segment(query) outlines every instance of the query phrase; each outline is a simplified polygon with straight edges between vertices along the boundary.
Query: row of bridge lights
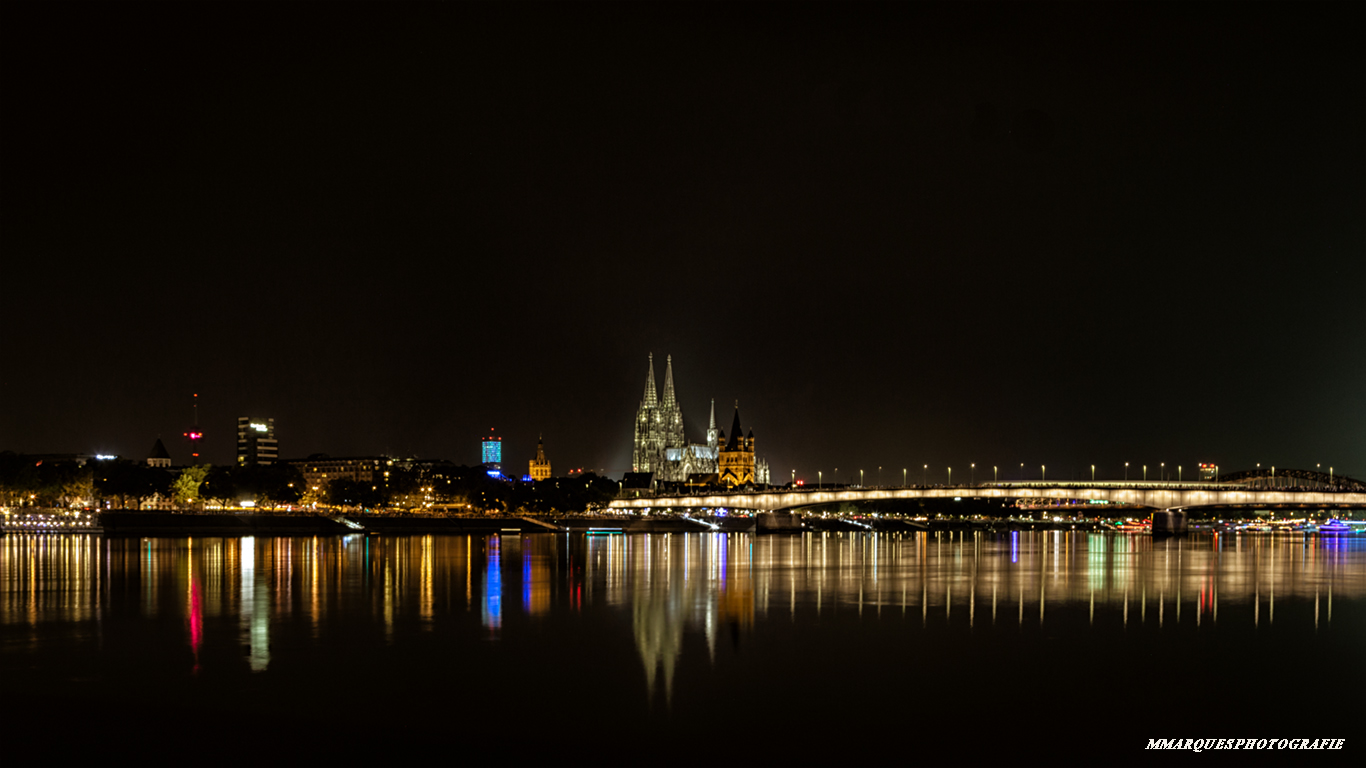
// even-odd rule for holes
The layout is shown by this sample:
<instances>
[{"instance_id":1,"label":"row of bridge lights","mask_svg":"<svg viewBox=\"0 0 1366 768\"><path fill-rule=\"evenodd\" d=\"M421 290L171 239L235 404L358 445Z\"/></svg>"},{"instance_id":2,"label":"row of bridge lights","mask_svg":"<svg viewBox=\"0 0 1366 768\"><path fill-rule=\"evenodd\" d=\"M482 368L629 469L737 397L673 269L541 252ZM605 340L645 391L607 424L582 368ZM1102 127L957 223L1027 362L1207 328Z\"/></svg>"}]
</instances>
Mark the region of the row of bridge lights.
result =
<instances>
[{"instance_id":1,"label":"row of bridge lights","mask_svg":"<svg viewBox=\"0 0 1366 768\"><path fill-rule=\"evenodd\" d=\"M922 485L928 485L928 463L922 466ZM970 485L975 485L975 463L970 463L971 474ZM999 482L999 466L993 465L993 482ZM1165 462L1159 462L1160 478L1165 482ZM1143 481L1147 481L1149 465L1142 465ZM1125 462L1125 481L1129 481L1130 462ZM1096 465L1090 464L1091 481L1095 482ZM1183 465L1178 465L1178 483L1183 481ZM952 466L947 468L948 485L952 486ZM1041 480L1046 483L1046 465L1041 465ZM908 468L903 468L903 486L907 485ZM823 484L823 471L818 470L818 488ZM860 486L864 486L864 470L860 468ZM1025 463L1020 463L1020 476L1023 481ZM793 486L796 484L795 468L791 470ZM878 466L878 477L880 486L882 467ZM1271 476L1274 483L1275 471L1274 465L1271 469ZM1219 465L1214 465L1215 475L1219 475ZM1333 476L1334 468L1330 466L1330 483ZM1316 468L1321 472L1321 464L1316 464ZM1257 469L1262 466L1258 462ZM838 467L834 470L838 474Z\"/></svg>"},{"instance_id":2,"label":"row of bridge lights","mask_svg":"<svg viewBox=\"0 0 1366 768\"><path fill-rule=\"evenodd\" d=\"M1271 478L1274 484L1276 466L1272 466L1270 469L1271 473ZM1334 467L1330 466L1330 484L1332 483L1334 475ZM1316 463L1316 471L1321 474L1321 463ZM1261 464L1257 463L1256 468L1261 469Z\"/></svg>"}]
</instances>

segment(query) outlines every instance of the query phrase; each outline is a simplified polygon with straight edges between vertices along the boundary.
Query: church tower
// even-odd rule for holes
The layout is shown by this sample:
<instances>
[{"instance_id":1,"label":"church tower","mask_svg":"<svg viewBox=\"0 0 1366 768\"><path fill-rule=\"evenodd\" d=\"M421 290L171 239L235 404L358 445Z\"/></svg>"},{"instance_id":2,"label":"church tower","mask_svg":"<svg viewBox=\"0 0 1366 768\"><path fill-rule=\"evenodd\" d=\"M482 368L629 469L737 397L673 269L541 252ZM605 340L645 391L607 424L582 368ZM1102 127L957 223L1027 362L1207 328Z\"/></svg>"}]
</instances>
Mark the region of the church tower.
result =
<instances>
[{"instance_id":1,"label":"church tower","mask_svg":"<svg viewBox=\"0 0 1366 768\"><path fill-rule=\"evenodd\" d=\"M718 454L719 482L732 487L739 485L755 483L755 464L754 439L752 431L746 436L742 436L741 425L737 402L729 438L720 448Z\"/></svg>"},{"instance_id":2,"label":"church tower","mask_svg":"<svg viewBox=\"0 0 1366 768\"><path fill-rule=\"evenodd\" d=\"M545 454L543 446L542 438L538 435L538 444L535 458L530 462L529 469L529 474L533 481L545 480L551 477L551 465Z\"/></svg>"}]
</instances>

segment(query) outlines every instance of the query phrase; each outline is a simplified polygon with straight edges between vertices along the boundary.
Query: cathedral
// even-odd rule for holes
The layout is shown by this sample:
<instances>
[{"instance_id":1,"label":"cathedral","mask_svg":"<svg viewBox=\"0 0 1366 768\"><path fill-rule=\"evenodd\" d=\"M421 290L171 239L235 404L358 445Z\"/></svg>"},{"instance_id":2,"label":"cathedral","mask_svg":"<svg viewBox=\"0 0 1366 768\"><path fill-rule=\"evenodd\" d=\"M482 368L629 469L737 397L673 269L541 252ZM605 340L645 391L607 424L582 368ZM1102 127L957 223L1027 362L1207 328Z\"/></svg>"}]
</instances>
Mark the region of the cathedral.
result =
<instances>
[{"instance_id":1,"label":"cathedral","mask_svg":"<svg viewBox=\"0 0 1366 768\"><path fill-rule=\"evenodd\" d=\"M688 443L685 438L683 420L673 383L671 356L666 358L666 373L662 400L658 397L651 353L645 390L636 419L632 462L633 472L652 473L656 482L721 482L732 486L750 483L769 484L769 468L766 460L755 458L753 432L747 438L740 434L738 407L735 414L730 439L716 427L714 399L705 443Z\"/></svg>"}]
</instances>

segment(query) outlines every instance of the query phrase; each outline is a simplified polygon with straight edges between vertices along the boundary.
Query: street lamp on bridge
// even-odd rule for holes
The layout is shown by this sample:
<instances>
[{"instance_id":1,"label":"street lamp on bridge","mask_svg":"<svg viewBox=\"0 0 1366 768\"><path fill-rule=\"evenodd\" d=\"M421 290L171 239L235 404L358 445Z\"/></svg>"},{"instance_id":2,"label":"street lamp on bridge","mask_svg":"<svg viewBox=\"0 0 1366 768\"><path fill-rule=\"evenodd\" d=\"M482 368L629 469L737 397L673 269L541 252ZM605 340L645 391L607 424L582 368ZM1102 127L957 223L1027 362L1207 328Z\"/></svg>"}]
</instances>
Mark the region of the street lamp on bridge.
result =
<instances>
[{"instance_id":1,"label":"street lamp on bridge","mask_svg":"<svg viewBox=\"0 0 1366 768\"><path fill-rule=\"evenodd\" d=\"M1041 481L1046 482L1046 465L1041 465Z\"/></svg>"},{"instance_id":2,"label":"street lamp on bridge","mask_svg":"<svg viewBox=\"0 0 1366 768\"><path fill-rule=\"evenodd\" d=\"M823 471L818 470L818 490L821 487L823 478Z\"/></svg>"},{"instance_id":3,"label":"street lamp on bridge","mask_svg":"<svg viewBox=\"0 0 1366 768\"><path fill-rule=\"evenodd\" d=\"M1161 481L1165 481L1165 461L1160 464L1160 477Z\"/></svg>"},{"instance_id":4,"label":"street lamp on bridge","mask_svg":"<svg viewBox=\"0 0 1366 768\"><path fill-rule=\"evenodd\" d=\"M971 467L970 478L970 485L975 486L975 463L973 463L969 466Z\"/></svg>"},{"instance_id":5,"label":"street lamp on bridge","mask_svg":"<svg viewBox=\"0 0 1366 768\"><path fill-rule=\"evenodd\" d=\"M1143 479L1145 483L1146 481L1147 465L1143 465Z\"/></svg>"},{"instance_id":6,"label":"street lamp on bridge","mask_svg":"<svg viewBox=\"0 0 1366 768\"><path fill-rule=\"evenodd\" d=\"M1130 464L1129 462L1125 462L1125 480L1127 483L1128 475L1128 471Z\"/></svg>"},{"instance_id":7,"label":"street lamp on bridge","mask_svg":"<svg viewBox=\"0 0 1366 768\"><path fill-rule=\"evenodd\" d=\"M903 486L904 488L907 484L907 468L903 468Z\"/></svg>"},{"instance_id":8,"label":"street lamp on bridge","mask_svg":"<svg viewBox=\"0 0 1366 768\"><path fill-rule=\"evenodd\" d=\"M861 489L864 485L864 471L865 470L861 469L859 470L860 474L860 487Z\"/></svg>"},{"instance_id":9,"label":"street lamp on bridge","mask_svg":"<svg viewBox=\"0 0 1366 768\"><path fill-rule=\"evenodd\" d=\"M1094 484L1095 480L1095 466L1093 463L1091 466L1091 480Z\"/></svg>"},{"instance_id":10,"label":"street lamp on bridge","mask_svg":"<svg viewBox=\"0 0 1366 768\"><path fill-rule=\"evenodd\" d=\"M953 468L949 467L947 469L948 485L952 487L952 482L951 477L952 469Z\"/></svg>"},{"instance_id":11,"label":"street lamp on bridge","mask_svg":"<svg viewBox=\"0 0 1366 768\"><path fill-rule=\"evenodd\" d=\"M994 483L998 482L998 466L993 465L993 481Z\"/></svg>"},{"instance_id":12,"label":"street lamp on bridge","mask_svg":"<svg viewBox=\"0 0 1366 768\"><path fill-rule=\"evenodd\" d=\"M925 464L922 471L922 486L927 485L927 469L929 465Z\"/></svg>"}]
</instances>

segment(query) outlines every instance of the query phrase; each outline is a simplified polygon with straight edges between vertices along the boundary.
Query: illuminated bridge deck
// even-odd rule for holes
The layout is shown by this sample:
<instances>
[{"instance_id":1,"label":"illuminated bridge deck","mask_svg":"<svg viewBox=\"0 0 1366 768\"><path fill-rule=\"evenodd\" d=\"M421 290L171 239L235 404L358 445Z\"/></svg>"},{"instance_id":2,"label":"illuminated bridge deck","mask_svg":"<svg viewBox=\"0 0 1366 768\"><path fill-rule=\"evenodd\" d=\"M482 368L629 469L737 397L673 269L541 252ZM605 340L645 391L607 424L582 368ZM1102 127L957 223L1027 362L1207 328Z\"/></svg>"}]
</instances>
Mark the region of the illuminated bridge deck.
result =
<instances>
[{"instance_id":1,"label":"illuminated bridge deck","mask_svg":"<svg viewBox=\"0 0 1366 768\"><path fill-rule=\"evenodd\" d=\"M1299 506L1333 508L1366 507L1366 492L1251 488L1223 483L1179 482L1111 482L1062 483L1026 482L981 484L973 486L868 488L827 490L815 489L769 491L699 495L670 495L614 500L609 504L612 509L735 509L772 512L845 502L868 502L881 500L967 498L1010 500L1023 498L1054 500L1059 502L1093 500L1162 510L1217 506L1250 507Z\"/></svg>"}]
</instances>

